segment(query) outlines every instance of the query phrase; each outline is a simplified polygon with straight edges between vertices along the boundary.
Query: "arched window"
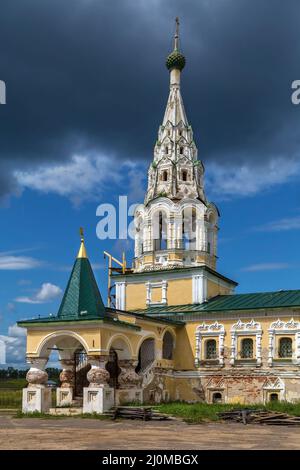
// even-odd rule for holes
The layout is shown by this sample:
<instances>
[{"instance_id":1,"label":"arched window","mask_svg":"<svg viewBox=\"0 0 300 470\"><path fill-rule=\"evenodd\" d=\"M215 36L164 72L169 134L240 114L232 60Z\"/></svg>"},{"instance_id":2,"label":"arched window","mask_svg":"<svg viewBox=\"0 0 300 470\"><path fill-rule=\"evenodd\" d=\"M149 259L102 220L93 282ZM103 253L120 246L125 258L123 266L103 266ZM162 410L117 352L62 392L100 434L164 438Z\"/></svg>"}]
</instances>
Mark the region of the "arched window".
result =
<instances>
[{"instance_id":1,"label":"arched window","mask_svg":"<svg viewBox=\"0 0 300 470\"><path fill-rule=\"evenodd\" d=\"M214 394L213 392L212 401L214 403L222 403L222 394L219 392L215 392Z\"/></svg>"},{"instance_id":2,"label":"arched window","mask_svg":"<svg viewBox=\"0 0 300 470\"><path fill-rule=\"evenodd\" d=\"M182 181L187 181L187 171L186 170L182 170Z\"/></svg>"},{"instance_id":3,"label":"arched window","mask_svg":"<svg viewBox=\"0 0 300 470\"><path fill-rule=\"evenodd\" d=\"M168 171L166 170L164 170L162 176L162 180L164 181L168 181Z\"/></svg>"},{"instance_id":4,"label":"arched window","mask_svg":"<svg viewBox=\"0 0 300 470\"><path fill-rule=\"evenodd\" d=\"M253 358L253 339L249 338L243 338L241 344L241 358L246 359Z\"/></svg>"},{"instance_id":5,"label":"arched window","mask_svg":"<svg viewBox=\"0 0 300 470\"><path fill-rule=\"evenodd\" d=\"M280 338L279 343L279 357L282 358L291 358L292 356L292 340L293 339L285 337L287 338Z\"/></svg>"},{"instance_id":6,"label":"arched window","mask_svg":"<svg viewBox=\"0 0 300 470\"><path fill-rule=\"evenodd\" d=\"M173 351L174 343L172 334L168 331L164 334L163 341L163 350L162 355L163 359L173 360Z\"/></svg>"},{"instance_id":7,"label":"arched window","mask_svg":"<svg viewBox=\"0 0 300 470\"><path fill-rule=\"evenodd\" d=\"M182 230L183 248L186 250L196 250L196 239L197 217L196 208L189 208L185 209L183 213Z\"/></svg>"},{"instance_id":8,"label":"arched window","mask_svg":"<svg viewBox=\"0 0 300 470\"><path fill-rule=\"evenodd\" d=\"M136 368L136 372L140 372L141 373L151 365L155 359L155 342L153 338L149 338L145 340L144 340L140 348L138 358L138 364Z\"/></svg>"},{"instance_id":9,"label":"arched window","mask_svg":"<svg viewBox=\"0 0 300 470\"><path fill-rule=\"evenodd\" d=\"M182 147L180 147L180 154L182 155L184 152L184 148Z\"/></svg>"},{"instance_id":10,"label":"arched window","mask_svg":"<svg viewBox=\"0 0 300 470\"><path fill-rule=\"evenodd\" d=\"M217 345L216 340L212 339L210 339L206 341L205 346L205 358L208 359L216 359L217 355Z\"/></svg>"},{"instance_id":11,"label":"arched window","mask_svg":"<svg viewBox=\"0 0 300 470\"><path fill-rule=\"evenodd\" d=\"M155 215L154 224L154 246L156 251L163 250L167 249L167 218L165 212L161 211L159 213Z\"/></svg>"},{"instance_id":12,"label":"arched window","mask_svg":"<svg viewBox=\"0 0 300 470\"><path fill-rule=\"evenodd\" d=\"M165 150L165 154L168 154L168 147L166 145Z\"/></svg>"}]
</instances>

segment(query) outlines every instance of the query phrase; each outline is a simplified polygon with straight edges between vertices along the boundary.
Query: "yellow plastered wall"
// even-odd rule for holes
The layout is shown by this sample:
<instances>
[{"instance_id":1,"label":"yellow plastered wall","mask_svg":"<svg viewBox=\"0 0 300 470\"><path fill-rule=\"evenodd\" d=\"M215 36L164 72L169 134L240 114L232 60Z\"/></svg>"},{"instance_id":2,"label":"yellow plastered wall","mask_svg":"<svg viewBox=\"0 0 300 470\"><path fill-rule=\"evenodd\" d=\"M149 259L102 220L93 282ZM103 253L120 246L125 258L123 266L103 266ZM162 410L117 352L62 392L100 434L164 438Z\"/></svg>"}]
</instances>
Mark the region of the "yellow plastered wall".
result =
<instances>
[{"instance_id":1,"label":"yellow plastered wall","mask_svg":"<svg viewBox=\"0 0 300 470\"><path fill-rule=\"evenodd\" d=\"M208 280L207 283L207 298L209 299L218 295L226 295L230 293L230 287L227 287L219 284L210 280Z\"/></svg>"},{"instance_id":2,"label":"yellow plastered wall","mask_svg":"<svg viewBox=\"0 0 300 470\"><path fill-rule=\"evenodd\" d=\"M79 337L83 339L84 343L88 346L88 349L101 349L101 338L99 328L86 328L83 326L79 328L76 326L75 328L71 326L66 328L60 328L53 325L49 328L37 329L28 329L27 336L27 355L37 355L38 348L42 341L46 338L50 339L51 335L57 334L58 332L62 334L57 337L57 341L64 336L63 335L69 336L71 332L76 333Z\"/></svg>"},{"instance_id":3,"label":"yellow plastered wall","mask_svg":"<svg viewBox=\"0 0 300 470\"><path fill-rule=\"evenodd\" d=\"M168 299L168 305L176 305L191 304L193 299L192 298L192 279L179 279L177 280L169 280L168 283L167 297Z\"/></svg>"},{"instance_id":4,"label":"yellow plastered wall","mask_svg":"<svg viewBox=\"0 0 300 470\"><path fill-rule=\"evenodd\" d=\"M192 304L192 279L187 279L169 280L168 283L167 293L168 305ZM126 289L126 309L129 310L145 309L147 307L146 302L146 291L145 280L143 283L127 284ZM156 287L151 289L151 296L152 302L161 302L162 298L162 287Z\"/></svg>"},{"instance_id":5,"label":"yellow plastered wall","mask_svg":"<svg viewBox=\"0 0 300 470\"><path fill-rule=\"evenodd\" d=\"M126 287L126 310L130 311L132 310L133 311L138 309L142 309L146 308L146 286L144 281L143 283L135 284L127 284Z\"/></svg>"}]
</instances>

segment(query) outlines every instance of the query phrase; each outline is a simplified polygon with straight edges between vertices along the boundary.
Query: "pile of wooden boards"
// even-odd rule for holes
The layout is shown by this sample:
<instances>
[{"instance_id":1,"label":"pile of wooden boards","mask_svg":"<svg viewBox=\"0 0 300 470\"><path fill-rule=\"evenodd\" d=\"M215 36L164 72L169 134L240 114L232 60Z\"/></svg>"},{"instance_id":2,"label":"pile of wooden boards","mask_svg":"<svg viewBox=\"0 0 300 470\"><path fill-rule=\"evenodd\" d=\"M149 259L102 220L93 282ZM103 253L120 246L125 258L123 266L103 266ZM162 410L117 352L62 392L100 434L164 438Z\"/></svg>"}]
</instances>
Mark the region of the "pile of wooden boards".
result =
<instances>
[{"instance_id":1,"label":"pile of wooden boards","mask_svg":"<svg viewBox=\"0 0 300 470\"><path fill-rule=\"evenodd\" d=\"M151 407L147 407L117 406L112 409L109 414L114 420L118 418L135 419L140 419L145 421L154 420L165 420L169 419L168 415L163 414L153 411Z\"/></svg>"},{"instance_id":2,"label":"pile of wooden boards","mask_svg":"<svg viewBox=\"0 0 300 470\"><path fill-rule=\"evenodd\" d=\"M218 413L218 415L221 419L229 421L241 422L246 425L247 424L253 424L276 425L296 425L300 426L300 417L292 416L285 413L273 411L262 410L244 409L239 409L241 410L236 410Z\"/></svg>"}]
</instances>

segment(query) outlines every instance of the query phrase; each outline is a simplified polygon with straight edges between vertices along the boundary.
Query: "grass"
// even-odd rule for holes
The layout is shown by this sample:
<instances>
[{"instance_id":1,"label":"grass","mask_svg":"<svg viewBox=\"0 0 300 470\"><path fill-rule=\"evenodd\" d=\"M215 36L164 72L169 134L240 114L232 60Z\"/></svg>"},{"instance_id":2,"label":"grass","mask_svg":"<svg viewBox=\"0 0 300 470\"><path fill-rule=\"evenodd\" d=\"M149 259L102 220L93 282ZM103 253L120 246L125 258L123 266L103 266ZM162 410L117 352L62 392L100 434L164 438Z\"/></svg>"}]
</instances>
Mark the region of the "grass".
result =
<instances>
[{"instance_id":1,"label":"grass","mask_svg":"<svg viewBox=\"0 0 300 470\"><path fill-rule=\"evenodd\" d=\"M21 389L27 386L27 382L25 378L16 378L14 379L0 379L0 391L2 388L7 389L14 389L14 390L18 389L22 390Z\"/></svg>"},{"instance_id":2,"label":"grass","mask_svg":"<svg viewBox=\"0 0 300 470\"><path fill-rule=\"evenodd\" d=\"M12 408L18 409L22 407L22 388L18 389L6 388L0 387L0 409L7 409L9 408L14 409ZM52 406L55 406L56 398L56 392L53 388L51 391L52 402Z\"/></svg>"},{"instance_id":3,"label":"grass","mask_svg":"<svg viewBox=\"0 0 300 470\"><path fill-rule=\"evenodd\" d=\"M14 418L22 419L25 418L29 418L50 419L58 419L73 418L92 419L105 420L110 419L110 416L106 415L100 415L96 413L88 414L90 413L85 413L78 415L73 415L69 416L63 415L51 415L46 413L34 412L28 413L24 413L20 410L18 410L14 416Z\"/></svg>"},{"instance_id":4,"label":"grass","mask_svg":"<svg viewBox=\"0 0 300 470\"><path fill-rule=\"evenodd\" d=\"M300 403L276 402L271 402L265 405L260 404L256 405L226 404L209 404L203 403L189 404L181 402L172 402L154 406L154 408L158 411L175 417L182 418L185 422L194 424L211 421L217 421L220 419L216 413L238 409L261 409L286 413L295 416L300 416Z\"/></svg>"},{"instance_id":5,"label":"grass","mask_svg":"<svg viewBox=\"0 0 300 470\"><path fill-rule=\"evenodd\" d=\"M1 389L0 387L0 408L20 408L22 405L22 390Z\"/></svg>"}]
</instances>

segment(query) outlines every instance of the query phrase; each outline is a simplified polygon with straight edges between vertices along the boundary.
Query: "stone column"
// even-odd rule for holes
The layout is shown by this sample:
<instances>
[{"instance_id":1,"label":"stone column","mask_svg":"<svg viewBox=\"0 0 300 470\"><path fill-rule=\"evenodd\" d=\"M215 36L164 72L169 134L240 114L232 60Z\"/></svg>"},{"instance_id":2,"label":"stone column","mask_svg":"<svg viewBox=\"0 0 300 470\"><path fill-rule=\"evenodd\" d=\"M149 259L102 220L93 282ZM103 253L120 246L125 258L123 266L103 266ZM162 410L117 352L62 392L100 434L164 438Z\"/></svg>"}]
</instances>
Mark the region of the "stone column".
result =
<instances>
[{"instance_id":1,"label":"stone column","mask_svg":"<svg viewBox=\"0 0 300 470\"><path fill-rule=\"evenodd\" d=\"M231 333L231 349L230 364L233 366L235 364L236 352L236 334L233 330Z\"/></svg>"},{"instance_id":2,"label":"stone column","mask_svg":"<svg viewBox=\"0 0 300 470\"><path fill-rule=\"evenodd\" d=\"M256 350L257 366L261 366L262 364L262 332L258 332L256 336Z\"/></svg>"},{"instance_id":3,"label":"stone column","mask_svg":"<svg viewBox=\"0 0 300 470\"><path fill-rule=\"evenodd\" d=\"M103 385L107 385L109 380L110 376L109 372L107 371L105 367L108 361L108 356L88 356L88 362L91 366L91 368L87 374L87 378L90 383L89 386L91 388L98 388Z\"/></svg>"},{"instance_id":4,"label":"stone column","mask_svg":"<svg viewBox=\"0 0 300 470\"><path fill-rule=\"evenodd\" d=\"M124 359L118 361L118 365L121 371L118 377L119 388L116 391L116 402L121 405L125 403L136 402L142 403L143 399L142 394L142 382L143 378L135 372L135 370L138 364L138 359Z\"/></svg>"},{"instance_id":5,"label":"stone column","mask_svg":"<svg viewBox=\"0 0 300 470\"><path fill-rule=\"evenodd\" d=\"M74 369L75 365L75 361L72 359L61 359L60 362L62 367L62 371L59 377L61 382L61 386L56 389L56 402L57 406L62 406L71 405L73 400L73 391L75 383L74 384L75 378Z\"/></svg>"},{"instance_id":6,"label":"stone column","mask_svg":"<svg viewBox=\"0 0 300 470\"><path fill-rule=\"evenodd\" d=\"M89 382L89 386L84 388L83 393L83 413L96 413L101 414L109 410L114 404L114 389L108 386L108 382L110 375L105 367L108 360L108 356L89 356L88 359L89 364L91 364L91 368L87 374L87 378Z\"/></svg>"},{"instance_id":7,"label":"stone column","mask_svg":"<svg viewBox=\"0 0 300 470\"><path fill-rule=\"evenodd\" d=\"M220 366L224 367L224 346L225 332L222 332L219 336L219 362Z\"/></svg>"},{"instance_id":8,"label":"stone column","mask_svg":"<svg viewBox=\"0 0 300 470\"><path fill-rule=\"evenodd\" d=\"M268 364L271 368L273 364L274 348L274 332L273 330L269 330L269 345L268 360Z\"/></svg>"},{"instance_id":9,"label":"stone column","mask_svg":"<svg viewBox=\"0 0 300 470\"><path fill-rule=\"evenodd\" d=\"M38 412L48 412L51 405L51 389L46 386L48 375L45 369L46 363L47 365L48 358L30 358L26 361L31 364L31 366L26 376L28 384L27 388L23 388L22 409L23 413Z\"/></svg>"},{"instance_id":10,"label":"stone column","mask_svg":"<svg viewBox=\"0 0 300 470\"><path fill-rule=\"evenodd\" d=\"M120 367L121 371L118 377L118 381L120 389L135 388L141 386L142 377L137 374L135 370L138 364L138 360L128 359L118 360L118 366Z\"/></svg>"},{"instance_id":11,"label":"stone column","mask_svg":"<svg viewBox=\"0 0 300 470\"><path fill-rule=\"evenodd\" d=\"M196 368L198 368L201 360L201 338L202 340L201 333L198 331L196 331L196 338L195 355L194 364Z\"/></svg>"}]
</instances>

